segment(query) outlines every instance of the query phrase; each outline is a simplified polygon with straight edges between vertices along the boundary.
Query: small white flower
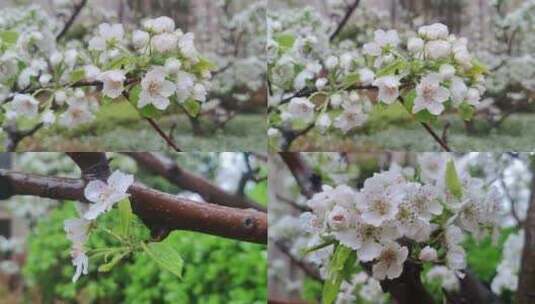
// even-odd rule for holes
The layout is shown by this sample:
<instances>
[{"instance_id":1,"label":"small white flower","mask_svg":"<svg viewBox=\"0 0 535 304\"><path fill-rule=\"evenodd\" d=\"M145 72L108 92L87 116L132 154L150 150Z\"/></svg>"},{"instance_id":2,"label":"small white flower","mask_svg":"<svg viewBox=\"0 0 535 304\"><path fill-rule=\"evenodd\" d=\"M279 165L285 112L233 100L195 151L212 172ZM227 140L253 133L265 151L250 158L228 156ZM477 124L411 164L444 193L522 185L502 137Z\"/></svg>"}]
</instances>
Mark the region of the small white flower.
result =
<instances>
[{"instance_id":1,"label":"small white flower","mask_svg":"<svg viewBox=\"0 0 535 304\"><path fill-rule=\"evenodd\" d=\"M396 31L394 30L385 31L381 29L374 31L374 42L366 43L363 47L363 53L366 55L377 56L381 55L383 48L388 47L395 47L399 44L400 40Z\"/></svg>"},{"instance_id":2,"label":"small white flower","mask_svg":"<svg viewBox=\"0 0 535 304\"><path fill-rule=\"evenodd\" d=\"M57 90L54 95L55 101L58 105L63 105L67 99L67 95L65 91L61 90Z\"/></svg>"},{"instance_id":3,"label":"small white flower","mask_svg":"<svg viewBox=\"0 0 535 304\"><path fill-rule=\"evenodd\" d=\"M198 83L194 85L192 93L192 97L193 99L201 102L205 102L206 101L207 91L204 85Z\"/></svg>"},{"instance_id":4,"label":"small white flower","mask_svg":"<svg viewBox=\"0 0 535 304\"><path fill-rule=\"evenodd\" d=\"M449 42L444 40L432 40L434 41L430 41L425 44L425 55L431 59L440 59L448 57L451 53L451 46Z\"/></svg>"},{"instance_id":5,"label":"small white flower","mask_svg":"<svg viewBox=\"0 0 535 304\"><path fill-rule=\"evenodd\" d=\"M63 54L61 52L55 51L50 57L50 63L54 66L56 66L60 64L63 60Z\"/></svg>"},{"instance_id":6,"label":"small white flower","mask_svg":"<svg viewBox=\"0 0 535 304\"><path fill-rule=\"evenodd\" d=\"M328 114L324 113L322 114L320 114L316 122L315 126L318 127L319 131L322 133L323 133L330 127L332 123L330 118Z\"/></svg>"},{"instance_id":7,"label":"small white flower","mask_svg":"<svg viewBox=\"0 0 535 304\"><path fill-rule=\"evenodd\" d=\"M167 73L172 74L176 74L180 71L181 65L181 61L175 58L168 58L165 63L165 69Z\"/></svg>"},{"instance_id":8,"label":"small white flower","mask_svg":"<svg viewBox=\"0 0 535 304\"><path fill-rule=\"evenodd\" d=\"M402 247L394 241L388 241L385 245L378 258L378 262L372 266L372 270L374 278L378 280L383 280L386 278L390 279L394 279L398 277L402 274L403 269L403 265L408 255L408 250L406 247Z\"/></svg>"},{"instance_id":9,"label":"small white flower","mask_svg":"<svg viewBox=\"0 0 535 304\"><path fill-rule=\"evenodd\" d=\"M449 34L448 27L445 25L441 23L436 23L434 24L420 27L418 31L418 34L422 37L429 40L443 39L447 39Z\"/></svg>"},{"instance_id":10,"label":"small white flower","mask_svg":"<svg viewBox=\"0 0 535 304\"><path fill-rule=\"evenodd\" d=\"M126 78L124 72L120 70L112 70L101 73L97 79L103 82L103 88L102 93L106 96L112 98L116 98L120 96L124 90L124 82Z\"/></svg>"},{"instance_id":11,"label":"small white flower","mask_svg":"<svg viewBox=\"0 0 535 304\"><path fill-rule=\"evenodd\" d=\"M319 78L318 80L317 78L315 85L317 89L321 91L327 84L328 82L327 78Z\"/></svg>"},{"instance_id":12,"label":"small white flower","mask_svg":"<svg viewBox=\"0 0 535 304\"><path fill-rule=\"evenodd\" d=\"M315 105L306 98L292 98L288 106L288 112L292 118L298 118L302 119L307 122L311 121L314 117L314 109Z\"/></svg>"},{"instance_id":13,"label":"small white flower","mask_svg":"<svg viewBox=\"0 0 535 304\"><path fill-rule=\"evenodd\" d=\"M91 122L94 118L94 117L89 107L89 101L85 99L77 99L73 98L68 101L69 106L65 113L60 115L59 119L59 123L64 126L69 127L74 127L86 123Z\"/></svg>"},{"instance_id":14,"label":"small white flower","mask_svg":"<svg viewBox=\"0 0 535 304\"><path fill-rule=\"evenodd\" d=\"M479 104L481 99L479 90L478 90L474 88L469 88L466 95L466 101L470 104L475 106Z\"/></svg>"},{"instance_id":15,"label":"small white flower","mask_svg":"<svg viewBox=\"0 0 535 304\"><path fill-rule=\"evenodd\" d=\"M85 67L84 65L85 77L88 81L93 81L97 80L98 76L101 74L101 70L97 67L93 65L86 65Z\"/></svg>"},{"instance_id":16,"label":"small white flower","mask_svg":"<svg viewBox=\"0 0 535 304\"><path fill-rule=\"evenodd\" d=\"M399 81L399 77L395 76L384 76L376 79L373 83L373 85L379 87L378 100L387 104L391 104L395 102L399 96L399 87L400 83Z\"/></svg>"},{"instance_id":17,"label":"small white flower","mask_svg":"<svg viewBox=\"0 0 535 304\"><path fill-rule=\"evenodd\" d=\"M407 43L407 47L408 51L415 54L420 53L423 51L424 45L424 41L421 39L417 37L411 37L408 41Z\"/></svg>"},{"instance_id":18,"label":"small white flower","mask_svg":"<svg viewBox=\"0 0 535 304\"><path fill-rule=\"evenodd\" d=\"M161 53L165 53L177 50L177 46L178 38L176 34L174 33L163 33L153 37L151 41L151 47L157 51Z\"/></svg>"},{"instance_id":19,"label":"small white flower","mask_svg":"<svg viewBox=\"0 0 535 304\"><path fill-rule=\"evenodd\" d=\"M99 180L95 180L88 183L84 190L85 198L94 203L84 215L84 218L88 220L94 220L101 214L111 209L114 204L130 196L126 192L133 183L134 179L133 175L125 174L119 171L116 171L108 178L107 183Z\"/></svg>"},{"instance_id":20,"label":"small white flower","mask_svg":"<svg viewBox=\"0 0 535 304\"><path fill-rule=\"evenodd\" d=\"M166 32L169 33L174 31L175 29L175 24L174 20L166 16L162 16L157 18L153 19L146 20L143 24L143 25L145 29L154 33L159 34Z\"/></svg>"},{"instance_id":21,"label":"small white flower","mask_svg":"<svg viewBox=\"0 0 535 304\"><path fill-rule=\"evenodd\" d=\"M195 46L195 45L194 41L195 37L193 33L188 33L180 37L178 44L178 46L182 54L188 59L195 63L198 61L198 52Z\"/></svg>"},{"instance_id":22,"label":"small white flower","mask_svg":"<svg viewBox=\"0 0 535 304\"><path fill-rule=\"evenodd\" d=\"M124 35L124 29L122 24L115 24L111 25L107 23L100 24L98 29L99 35L92 38L89 42L89 50L96 50L103 51L110 47L112 47L121 42L122 42Z\"/></svg>"},{"instance_id":23,"label":"small white flower","mask_svg":"<svg viewBox=\"0 0 535 304\"><path fill-rule=\"evenodd\" d=\"M270 137L274 137L279 135L280 133L280 131L278 129L274 128L269 128L267 132L268 136Z\"/></svg>"},{"instance_id":24,"label":"small white flower","mask_svg":"<svg viewBox=\"0 0 535 304\"><path fill-rule=\"evenodd\" d=\"M37 116L39 103L33 96L24 94L16 94L12 102L12 109L17 117L20 116L33 117Z\"/></svg>"},{"instance_id":25,"label":"small white flower","mask_svg":"<svg viewBox=\"0 0 535 304\"><path fill-rule=\"evenodd\" d=\"M45 112L44 112L41 118L41 122L46 126L52 125L55 121L56 119L56 117L53 111L49 110Z\"/></svg>"},{"instance_id":26,"label":"small white flower","mask_svg":"<svg viewBox=\"0 0 535 304\"><path fill-rule=\"evenodd\" d=\"M440 86L440 76L435 73L432 73L422 78L421 82L416 86L416 91L417 95L414 101L413 113L416 113L422 110L427 109L431 114L438 115L443 112L445 108L443 104L445 102L448 100L450 93L446 88Z\"/></svg>"},{"instance_id":27,"label":"small white flower","mask_svg":"<svg viewBox=\"0 0 535 304\"><path fill-rule=\"evenodd\" d=\"M147 32L139 30L135 30L132 35L132 42L135 48L138 49L142 49L146 48L150 39L150 35Z\"/></svg>"},{"instance_id":28,"label":"small white flower","mask_svg":"<svg viewBox=\"0 0 535 304\"><path fill-rule=\"evenodd\" d=\"M170 105L169 98L175 91L176 87L174 83L165 79L166 74L163 68L157 67L149 71L142 80L141 83L142 90L140 94L138 105L139 108L142 108L149 104L153 104L156 108L160 110L164 110Z\"/></svg>"},{"instance_id":29,"label":"small white flower","mask_svg":"<svg viewBox=\"0 0 535 304\"><path fill-rule=\"evenodd\" d=\"M196 77L193 75L189 73L183 71L179 71L177 75L176 88L176 93L178 102L181 103L185 102L187 99L191 97L192 92L195 85Z\"/></svg>"},{"instance_id":30,"label":"small white flower","mask_svg":"<svg viewBox=\"0 0 535 304\"><path fill-rule=\"evenodd\" d=\"M363 68L358 71L360 79L361 84L365 86L370 85L372 84L375 78L375 73L369 69L367 68Z\"/></svg>"},{"instance_id":31,"label":"small white flower","mask_svg":"<svg viewBox=\"0 0 535 304\"><path fill-rule=\"evenodd\" d=\"M39 82L42 86L46 86L50 81L52 79L52 75L51 75L47 73L46 74L42 74L39 78Z\"/></svg>"},{"instance_id":32,"label":"small white flower","mask_svg":"<svg viewBox=\"0 0 535 304\"><path fill-rule=\"evenodd\" d=\"M464 82L460 77L453 77L451 81L450 89L452 100L456 105L460 104L461 103L466 100L465 99L468 91L468 88Z\"/></svg>"},{"instance_id":33,"label":"small white flower","mask_svg":"<svg viewBox=\"0 0 535 304\"><path fill-rule=\"evenodd\" d=\"M352 129L363 125L367 121L368 117L364 112L361 105L353 102L344 102L341 107L345 110L334 120L334 127L339 128L342 132L346 133Z\"/></svg>"},{"instance_id":34,"label":"small white flower","mask_svg":"<svg viewBox=\"0 0 535 304\"><path fill-rule=\"evenodd\" d=\"M325 65L328 70L332 70L332 69L336 68L339 62L337 57L333 56L330 56L326 59L325 64Z\"/></svg>"},{"instance_id":35,"label":"small white flower","mask_svg":"<svg viewBox=\"0 0 535 304\"><path fill-rule=\"evenodd\" d=\"M426 246L421 250L419 254L419 258L421 261L428 262L436 261L437 259L437 251L433 248L429 246Z\"/></svg>"},{"instance_id":36,"label":"small white flower","mask_svg":"<svg viewBox=\"0 0 535 304\"><path fill-rule=\"evenodd\" d=\"M439 73L443 81L444 80L450 80L455 74L455 69L452 65L448 64L442 64L439 69Z\"/></svg>"}]
</instances>

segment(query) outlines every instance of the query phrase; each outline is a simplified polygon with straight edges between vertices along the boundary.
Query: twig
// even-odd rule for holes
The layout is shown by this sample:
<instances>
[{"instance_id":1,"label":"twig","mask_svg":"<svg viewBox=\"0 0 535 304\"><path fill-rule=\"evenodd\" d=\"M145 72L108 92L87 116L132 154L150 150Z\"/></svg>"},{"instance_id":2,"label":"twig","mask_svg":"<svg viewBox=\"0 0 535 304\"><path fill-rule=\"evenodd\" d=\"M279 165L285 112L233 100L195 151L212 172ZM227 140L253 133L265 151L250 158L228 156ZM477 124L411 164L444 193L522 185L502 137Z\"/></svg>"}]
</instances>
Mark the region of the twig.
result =
<instances>
[{"instance_id":1,"label":"twig","mask_svg":"<svg viewBox=\"0 0 535 304\"><path fill-rule=\"evenodd\" d=\"M311 278L317 281L322 282L323 282L323 280L320 275L319 271L312 265L309 264L304 261L301 260L296 257L290 252L289 248L279 240L276 240L272 239L271 241L276 245L279 250L280 251L286 255L290 260L290 261L301 269Z\"/></svg>"},{"instance_id":2,"label":"twig","mask_svg":"<svg viewBox=\"0 0 535 304\"><path fill-rule=\"evenodd\" d=\"M148 121L152 128L156 130L160 137L162 137L166 142L169 146L173 148L175 152L183 152L178 147L173 140L173 139L168 136L167 135L152 118L145 117L147 118L144 118Z\"/></svg>"},{"instance_id":3,"label":"twig","mask_svg":"<svg viewBox=\"0 0 535 304\"><path fill-rule=\"evenodd\" d=\"M57 41L58 41L65 35L72 25L84 6L86 5L87 1L88 0L81 0L81 2L76 6L75 7L73 13L69 19L64 26L61 32L57 35L56 40Z\"/></svg>"},{"instance_id":4,"label":"twig","mask_svg":"<svg viewBox=\"0 0 535 304\"><path fill-rule=\"evenodd\" d=\"M344 16L341 21L338 25L336 29L331 35L329 41L333 41L345 26L356 9L360 1L361 0L355 0L355 2L349 6L348 7Z\"/></svg>"}]
</instances>

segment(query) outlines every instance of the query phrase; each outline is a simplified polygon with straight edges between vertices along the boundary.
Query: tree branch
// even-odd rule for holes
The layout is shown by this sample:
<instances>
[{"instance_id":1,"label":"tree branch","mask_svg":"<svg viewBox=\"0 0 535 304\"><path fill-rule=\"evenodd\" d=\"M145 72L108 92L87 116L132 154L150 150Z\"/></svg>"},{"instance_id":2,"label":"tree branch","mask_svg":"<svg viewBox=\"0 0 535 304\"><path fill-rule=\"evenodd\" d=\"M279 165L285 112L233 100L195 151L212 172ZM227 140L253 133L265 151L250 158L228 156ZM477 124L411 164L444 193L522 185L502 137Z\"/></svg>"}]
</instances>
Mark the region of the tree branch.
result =
<instances>
[{"instance_id":1,"label":"tree branch","mask_svg":"<svg viewBox=\"0 0 535 304\"><path fill-rule=\"evenodd\" d=\"M152 118L144 118L148 121L152 128L156 130L160 137L164 139L169 146L176 152L181 152L181 149L179 148L178 147L172 138L167 135Z\"/></svg>"},{"instance_id":2,"label":"tree branch","mask_svg":"<svg viewBox=\"0 0 535 304\"><path fill-rule=\"evenodd\" d=\"M279 154L296 180L302 193L305 197L310 198L316 193L321 191L321 177L313 172L313 171L299 153L281 152Z\"/></svg>"},{"instance_id":3,"label":"tree branch","mask_svg":"<svg viewBox=\"0 0 535 304\"><path fill-rule=\"evenodd\" d=\"M60 33L56 36L56 41L58 41L65 35L72 25L81 11L84 6L86 5L87 1L88 0L81 0L81 2L77 5L74 8L73 14L71 16L64 26Z\"/></svg>"},{"instance_id":4,"label":"tree branch","mask_svg":"<svg viewBox=\"0 0 535 304\"><path fill-rule=\"evenodd\" d=\"M276 240L272 239L272 241L280 251L286 255L290 260L291 262L297 266L302 270L311 278L317 281L322 282L323 282L323 280L320 275L319 271L315 267L296 257L291 253L289 249L284 243L279 240Z\"/></svg>"},{"instance_id":5,"label":"tree branch","mask_svg":"<svg viewBox=\"0 0 535 304\"><path fill-rule=\"evenodd\" d=\"M266 213L266 208L251 200L242 196L232 194L227 192L200 176L194 174L185 170L174 161L161 154L155 153L148 153L129 152L124 154L126 154L133 158L142 167L148 170L164 177L172 183L183 189L192 191L200 194L204 200L231 207L238 208L252 208Z\"/></svg>"},{"instance_id":6,"label":"tree branch","mask_svg":"<svg viewBox=\"0 0 535 304\"><path fill-rule=\"evenodd\" d=\"M355 0L352 4L348 6L346 12L344 16L338 25L336 29L331 35L329 39L331 41L333 41L338 35L345 26L356 9L359 4L360 0Z\"/></svg>"}]
</instances>

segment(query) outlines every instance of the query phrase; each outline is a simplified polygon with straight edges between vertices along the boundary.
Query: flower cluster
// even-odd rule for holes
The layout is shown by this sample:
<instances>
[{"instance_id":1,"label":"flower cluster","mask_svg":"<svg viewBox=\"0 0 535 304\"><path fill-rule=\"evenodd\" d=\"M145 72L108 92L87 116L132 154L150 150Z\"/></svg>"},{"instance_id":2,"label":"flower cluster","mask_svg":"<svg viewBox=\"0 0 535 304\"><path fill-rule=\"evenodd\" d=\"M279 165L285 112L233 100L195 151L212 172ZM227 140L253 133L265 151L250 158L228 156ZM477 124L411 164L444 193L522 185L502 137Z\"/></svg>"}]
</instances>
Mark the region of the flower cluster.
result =
<instances>
[{"instance_id":1,"label":"flower cluster","mask_svg":"<svg viewBox=\"0 0 535 304\"><path fill-rule=\"evenodd\" d=\"M344 184L334 187L324 186L323 191L315 195L306 204L313 212L303 213L302 218L306 229L317 236L315 242L335 242L356 252L359 261L372 264L373 277L378 280L393 279L402 275L404 263L409 260L444 264L447 268L462 276L461 272L466 266L465 252L461 244L465 233L469 233L478 239L490 233L494 236L497 230L500 205L500 195L494 187L484 191L487 187L481 179L475 178L466 173L457 174L453 160L448 160L440 154L423 154L419 159L419 169L393 167L387 171L376 174L365 181L362 189L356 190Z\"/></svg>"},{"instance_id":2,"label":"flower cluster","mask_svg":"<svg viewBox=\"0 0 535 304\"><path fill-rule=\"evenodd\" d=\"M91 228L92 222L96 220L98 216L110 210L118 202L128 197L127 191L134 181L134 177L116 170L108 179L106 183L99 180L95 180L88 183L84 191L85 198L93 203L88 207L79 204L80 218L69 219L64 222L64 228L67 234L68 239L72 242L71 250L72 264L76 267L76 271L73 277L73 282L77 282L82 273L87 275L88 271L89 259L86 253L85 246Z\"/></svg>"},{"instance_id":3,"label":"flower cluster","mask_svg":"<svg viewBox=\"0 0 535 304\"><path fill-rule=\"evenodd\" d=\"M520 270L522 253L522 250L524 246L524 231L522 230L517 233L514 233L509 236L505 242L503 247L502 260L498 265L497 269L497 273L491 284L491 288L494 293L500 294L506 290L516 291L518 284L518 274Z\"/></svg>"},{"instance_id":4,"label":"flower cluster","mask_svg":"<svg viewBox=\"0 0 535 304\"><path fill-rule=\"evenodd\" d=\"M303 125L315 125L321 133L333 128L345 133L365 124L377 104L390 105L399 101L417 120L426 121L441 114L450 109L457 109L463 119L470 120L485 90L484 84L486 68L474 58L468 49L468 40L451 34L445 25L438 23L420 27L417 34L403 33L402 37L410 37L402 40L396 30L375 30L372 41L359 46L350 41L329 42L328 27L322 26L315 12L306 10L292 25L298 24L299 28L286 25L282 17L270 16L268 23L269 32L268 45L268 76L271 87L270 106L272 110L270 120L271 125L270 136L278 136L277 129Z\"/></svg>"},{"instance_id":5,"label":"flower cluster","mask_svg":"<svg viewBox=\"0 0 535 304\"><path fill-rule=\"evenodd\" d=\"M101 23L95 33L81 41L73 40L66 43L56 42L55 33L59 31L58 22L36 6L0 10L0 22L4 25L0 35L0 115L0 125L24 120L49 126L55 123L68 127L72 127L92 121L102 102L125 97L145 116L169 109L171 104L193 115L198 115L201 103L205 103L213 65L200 54L195 46L193 33L184 33L176 27L172 18L164 17L144 20L141 28L128 32L122 24ZM97 100L95 92L102 87L102 101Z\"/></svg>"}]
</instances>

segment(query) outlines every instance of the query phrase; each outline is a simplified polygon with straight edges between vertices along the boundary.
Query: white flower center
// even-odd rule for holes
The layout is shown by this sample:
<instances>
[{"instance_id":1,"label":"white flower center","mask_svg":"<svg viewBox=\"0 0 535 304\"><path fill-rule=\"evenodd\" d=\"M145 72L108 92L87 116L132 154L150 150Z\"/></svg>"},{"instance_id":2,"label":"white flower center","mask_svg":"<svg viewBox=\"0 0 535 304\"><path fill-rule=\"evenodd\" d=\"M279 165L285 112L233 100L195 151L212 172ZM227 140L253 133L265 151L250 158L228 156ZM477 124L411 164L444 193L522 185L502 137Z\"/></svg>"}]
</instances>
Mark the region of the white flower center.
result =
<instances>
[{"instance_id":1,"label":"white flower center","mask_svg":"<svg viewBox=\"0 0 535 304\"><path fill-rule=\"evenodd\" d=\"M148 90L151 95L158 95L160 91L160 84L158 82L154 81L150 82L150 83L148 87Z\"/></svg>"}]
</instances>

